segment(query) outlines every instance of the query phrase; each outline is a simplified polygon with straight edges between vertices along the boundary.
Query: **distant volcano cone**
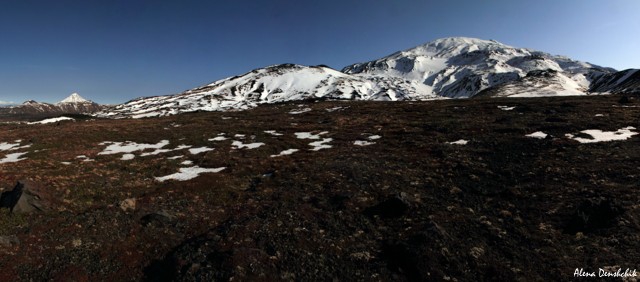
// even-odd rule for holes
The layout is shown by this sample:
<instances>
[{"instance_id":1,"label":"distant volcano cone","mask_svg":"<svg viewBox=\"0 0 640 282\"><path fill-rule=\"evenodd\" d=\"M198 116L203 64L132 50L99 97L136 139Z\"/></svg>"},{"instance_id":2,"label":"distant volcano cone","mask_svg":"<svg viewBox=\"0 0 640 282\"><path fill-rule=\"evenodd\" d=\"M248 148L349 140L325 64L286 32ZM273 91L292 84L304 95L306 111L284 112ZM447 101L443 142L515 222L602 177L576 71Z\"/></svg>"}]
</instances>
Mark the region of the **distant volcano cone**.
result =
<instances>
[{"instance_id":1,"label":"distant volcano cone","mask_svg":"<svg viewBox=\"0 0 640 282\"><path fill-rule=\"evenodd\" d=\"M58 103L86 103L91 101L85 99L82 97L77 93L72 93L72 94L63 100Z\"/></svg>"}]
</instances>

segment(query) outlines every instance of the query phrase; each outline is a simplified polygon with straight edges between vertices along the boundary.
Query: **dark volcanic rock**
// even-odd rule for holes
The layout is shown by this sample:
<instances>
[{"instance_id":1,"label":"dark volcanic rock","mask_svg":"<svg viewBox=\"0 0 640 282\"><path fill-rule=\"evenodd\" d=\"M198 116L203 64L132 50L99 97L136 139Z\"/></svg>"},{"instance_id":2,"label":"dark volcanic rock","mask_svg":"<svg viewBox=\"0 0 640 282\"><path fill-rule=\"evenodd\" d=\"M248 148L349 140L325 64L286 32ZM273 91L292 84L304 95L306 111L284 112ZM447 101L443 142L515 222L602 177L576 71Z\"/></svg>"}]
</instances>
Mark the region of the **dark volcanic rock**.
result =
<instances>
[{"instance_id":1,"label":"dark volcanic rock","mask_svg":"<svg viewBox=\"0 0 640 282\"><path fill-rule=\"evenodd\" d=\"M584 200L575 211L569 220L564 230L567 233L573 234L580 232L589 233L612 227L617 221L618 217L624 213L624 209L617 203L613 200L601 198L593 199Z\"/></svg>"},{"instance_id":2,"label":"dark volcanic rock","mask_svg":"<svg viewBox=\"0 0 640 282\"><path fill-rule=\"evenodd\" d=\"M10 209L11 212L22 213L28 213L46 210L52 206L53 202L53 197L49 194L48 194L46 189L40 185L32 181L24 180L20 180L12 190L3 192L0 198L0 207Z\"/></svg>"},{"instance_id":3,"label":"dark volcanic rock","mask_svg":"<svg viewBox=\"0 0 640 282\"><path fill-rule=\"evenodd\" d=\"M364 210L365 215L372 216L377 215L383 218L395 218L403 216L409 209L410 206L407 200L401 195L397 195L368 208Z\"/></svg>"},{"instance_id":4,"label":"dark volcanic rock","mask_svg":"<svg viewBox=\"0 0 640 282\"><path fill-rule=\"evenodd\" d=\"M144 215L140 220L140 222L143 226L158 225L163 225L171 223L174 217L165 211L158 211L160 212L155 212Z\"/></svg>"}]
</instances>

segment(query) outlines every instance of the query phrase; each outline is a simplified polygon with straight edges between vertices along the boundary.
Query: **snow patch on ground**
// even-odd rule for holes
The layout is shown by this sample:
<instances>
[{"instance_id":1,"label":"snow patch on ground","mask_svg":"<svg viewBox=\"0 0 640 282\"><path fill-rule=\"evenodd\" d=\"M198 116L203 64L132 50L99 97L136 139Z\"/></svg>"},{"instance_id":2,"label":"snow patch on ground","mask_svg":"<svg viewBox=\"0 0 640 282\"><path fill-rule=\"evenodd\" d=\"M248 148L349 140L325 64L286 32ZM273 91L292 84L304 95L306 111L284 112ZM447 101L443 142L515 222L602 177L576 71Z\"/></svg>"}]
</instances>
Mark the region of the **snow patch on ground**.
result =
<instances>
[{"instance_id":1,"label":"snow patch on ground","mask_svg":"<svg viewBox=\"0 0 640 282\"><path fill-rule=\"evenodd\" d=\"M263 132L265 132L265 133L275 136L281 136L284 134L280 133L279 133L274 130L268 130Z\"/></svg>"},{"instance_id":2,"label":"snow patch on ground","mask_svg":"<svg viewBox=\"0 0 640 282\"><path fill-rule=\"evenodd\" d=\"M208 139L208 141L223 141L229 139L223 136L218 136L213 138Z\"/></svg>"},{"instance_id":3,"label":"snow patch on ground","mask_svg":"<svg viewBox=\"0 0 640 282\"><path fill-rule=\"evenodd\" d=\"M324 109L328 112L332 112L348 108L348 107L337 106L337 107L330 108Z\"/></svg>"},{"instance_id":4,"label":"snow patch on ground","mask_svg":"<svg viewBox=\"0 0 640 282\"><path fill-rule=\"evenodd\" d=\"M262 146L266 144L264 143L258 142L245 144L240 141L233 141L232 146L234 146L233 150L234 149L241 149L245 148L250 149L254 149Z\"/></svg>"},{"instance_id":5,"label":"snow patch on ground","mask_svg":"<svg viewBox=\"0 0 640 282\"><path fill-rule=\"evenodd\" d=\"M192 165L193 163L194 162L190 160L186 160L180 163L182 165Z\"/></svg>"},{"instance_id":6,"label":"snow patch on ground","mask_svg":"<svg viewBox=\"0 0 640 282\"><path fill-rule=\"evenodd\" d=\"M189 149L189 152L194 155L199 154L205 152L214 150L214 148L202 147L198 147L200 148L193 148Z\"/></svg>"},{"instance_id":7,"label":"snow patch on ground","mask_svg":"<svg viewBox=\"0 0 640 282\"><path fill-rule=\"evenodd\" d=\"M123 154L121 158L121 160L131 160L135 158L135 155L130 153L125 153L127 154Z\"/></svg>"},{"instance_id":8,"label":"snow patch on ground","mask_svg":"<svg viewBox=\"0 0 640 282\"><path fill-rule=\"evenodd\" d=\"M181 145L173 149L157 149L151 152L142 153L140 156L144 157L147 156L156 155L173 151L181 150L190 148L193 146L187 145Z\"/></svg>"},{"instance_id":9,"label":"snow patch on ground","mask_svg":"<svg viewBox=\"0 0 640 282\"><path fill-rule=\"evenodd\" d=\"M26 152L19 152L21 153L17 153L7 154L4 159L0 159L0 164L5 163L12 163L24 160L27 158L19 158L22 156L28 153Z\"/></svg>"},{"instance_id":10,"label":"snow patch on ground","mask_svg":"<svg viewBox=\"0 0 640 282\"><path fill-rule=\"evenodd\" d=\"M592 139L587 138L577 137L571 134L566 134L565 136L581 143L592 143L613 141L617 141L629 139L633 136L638 134L637 132L631 131L637 128L629 126L615 131L605 131L594 129L580 131L583 133L591 136Z\"/></svg>"},{"instance_id":11,"label":"snow patch on ground","mask_svg":"<svg viewBox=\"0 0 640 282\"><path fill-rule=\"evenodd\" d=\"M461 140L450 142L448 142L448 144L457 145L464 145L468 144L469 141L468 140L460 139Z\"/></svg>"},{"instance_id":12,"label":"snow patch on ground","mask_svg":"<svg viewBox=\"0 0 640 282\"><path fill-rule=\"evenodd\" d=\"M269 157L277 157L281 156L290 155L294 153L300 151L297 149L287 149L289 150L285 150L281 152L277 155L272 155Z\"/></svg>"},{"instance_id":13,"label":"snow patch on ground","mask_svg":"<svg viewBox=\"0 0 640 282\"><path fill-rule=\"evenodd\" d=\"M289 112L289 114L296 115L296 114L300 114L312 111L312 109L310 108L302 108L304 109L297 110L293 110Z\"/></svg>"},{"instance_id":14,"label":"snow patch on ground","mask_svg":"<svg viewBox=\"0 0 640 282\"><path fill-rule=\"evenodd\" d=\"M95 160L88 157L85 155L80 155L75 157L77 158L75 159L81 159L85 162L90 162Z\"/></svg>"},{"instance_id":15,"label":"snow patch on ground","mask_svg":"<svg viewBox=\"0 0 640 282\"><path fill-rule=\"evenodd\" d=\"M122 153L132 153L136 151L142 151L148 149L159 149L169 144L169 140L162 140L156 144L152 144L138 143L129 141L121 142L116 142L106 141L99 144L100 145L109 145L101 152L97 155L106 155Z\"/></svg>"},{"instance_id":16,"label":"snow patch on ground","mask_svg":"<svg viewBox=\"0 0 640 282\"><path fill-rule=\"evenodd\" d=\"M500 109L504 111L510 111L515 109L517 107L513 106L496 106Z\"/></svg>"},{"instance_id":17,"label":"snow patch on ground","mask_svg":"<svg viewBox=\"0 0 640 282\"><path fill-rule=\"evenodd\" d=\"M543 139L547 137L549 135L543 132L539 131L530 134L524 135L527 137L535 138L539 139Z\"/></svg>"},{"instance_id":18,"label":"snow patch on ground","mask_svg":"<svg viewBox=\"0 0 640 282\"><path fill-rule=\"evenodd\" d=\"M293 134L295 134L297 139L311 139L315 140L316 139L320 139L320 136L328 133L328 131L324 131L317 134L313 134L310 132L297 132Z\"/></svg>"},{"instance_id":19,"label":"snow patch on ground","mask_svg":"<svg viewBox=\"0 0 640 282\"><path fill-rule=\"evenodd\" d=\"M0 144L0 151L14 150L19 148L20 144L19 142L17 143L11 143L3 142L1 143ZM17 139L16 141L18 141Z\"/></svg>"},{"instance_id":20,"label":"snow patch on ground","mask_svg":"<svg viewBox=\"0 0 640 282\"><path fill-rule=\"evenodd\" d=\"M361 146L366 146L376 144L375 142L366 141L360 140L356 140L355 142L354 140L354 145Z\"/></svg>"},{"instance_id":21,"label":"snow patch on ground","mask_svg":"<svg viewBox=\"0 0 640 282\"><path fill-rule=\"evenodd\" d=\"M227 167L213 168L203 168L196 166L192 167L180 168L179 172L169 175L161 177L154 177L158 181L163 182L167 180L173 180L184 181L196 178L199 174L204 173L216 173L222 171Z\"/></svg>"},{"instance_id":22,"label":"snow patch on ground","mask_svg":"<svg viewBox=\"0 0 640 282\"><path fill-rule=\"evenodd\" d=\"M332 148L332 146L327 144L325 144L334 140L331 138L324 138L324 139L314 142L308 144L313 147L315 147L309 150L314 151L318 151L322 149L325 149Z\"/></svg>"}]
</instances>

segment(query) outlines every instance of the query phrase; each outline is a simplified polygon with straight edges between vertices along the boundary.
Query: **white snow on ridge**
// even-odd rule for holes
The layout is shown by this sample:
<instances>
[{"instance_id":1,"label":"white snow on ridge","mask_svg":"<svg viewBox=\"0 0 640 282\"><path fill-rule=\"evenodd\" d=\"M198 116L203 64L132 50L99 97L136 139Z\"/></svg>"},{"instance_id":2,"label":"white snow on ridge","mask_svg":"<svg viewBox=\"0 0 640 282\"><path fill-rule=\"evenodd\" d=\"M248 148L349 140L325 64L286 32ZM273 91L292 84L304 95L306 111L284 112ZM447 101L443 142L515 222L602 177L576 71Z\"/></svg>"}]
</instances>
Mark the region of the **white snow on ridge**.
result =
<instances>
[{"instance_id":1,"label":"white snow on ridge","mask_svg":"<svg viewBox=\"0 0 640 282\"><path fill-rule=\"evenodd\" d=\"M592 129L590 130L586 130L580 131L593 137L593 139L584 138L580 137L576 137L571 134L566 134L566 137L581 143L592 143L614 141L619 141L628 139L639 133L631 131L637 129L630 126L614 131L605 131Z\"/></svg>"},{"instance_id":2,"label":"white snow on ridge","mask_svg":"<svg viewBox=\"0 0 640 282\"><path fill-rule=\"evenodd\" d=\"M75 119L68 117L55 117L57 118L53 118L45 119L40 121L32 122L27 123L31 125L38 124L44 124L55 123L61 121L72 121Z\"/></svg>"},{"instance_id":3,"label":"white snow on ridge","mask_svg":"<svg viewBox=\"0 0 640 282\"><path fill-rule=\"evenodd\" d=\"M169 175L161 177L155 177L156 181L163 182L169 180L186 181L197 177L202 173L216 173L222 171L227 167L213 168L202 168L198 166L192 166L194 167L179 168L179 172Z\"/></svg>"}]
</instances>

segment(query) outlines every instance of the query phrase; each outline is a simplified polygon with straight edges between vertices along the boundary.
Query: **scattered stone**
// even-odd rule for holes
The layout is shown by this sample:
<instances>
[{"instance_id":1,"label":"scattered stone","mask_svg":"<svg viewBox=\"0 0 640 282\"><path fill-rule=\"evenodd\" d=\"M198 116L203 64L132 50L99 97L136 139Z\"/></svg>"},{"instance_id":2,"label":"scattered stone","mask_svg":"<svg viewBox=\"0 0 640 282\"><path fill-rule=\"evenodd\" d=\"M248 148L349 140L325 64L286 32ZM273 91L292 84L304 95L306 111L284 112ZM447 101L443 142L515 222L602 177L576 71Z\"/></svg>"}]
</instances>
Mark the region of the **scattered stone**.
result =
<instances>
[{"instance_id":1,"label":"scattered stone","mask_svg":"<svg viewBox=\"0 0 640 282\"><path fill-rule=\"evenodd\" d=\"M126 212L129 211L134 211L136 208L136 199L134 198L129 198L120 202L120 205L119 205L122 210Z\"/></svg>"},{"instance_id":2,"label":"scattered stone","mask_svg":"<svg viewBox=\"0 0 640 282\"><path fill-rule=\"evenodd\" d=\"M53 197L47 193L49 191L31 180L22 180L17 182L16 186L12 190L3 192L0 197L0 207L11 209L10 212L23 213L28 213L47 210L49 208L53 205Z\"/></svg>"},{"instance_id":3,"label":"scattered stone","mask_svg":"<svg viewBox=\"0 0 640 282\"><path fill-rule=\"evenodd\" d=\"M482 256L485 252L485 250L483 248L479 247L473 247L470 251L470 255L477 259Z\"/></svg>"},{"instance_id":4,"label":"scattered stone","mask_svg":"<svg viewBox=\"0 0 640 282\"><path fill-rule=\"evenodd\" d=\"M147 214L140 219L140 223L144 226L150 226L155 224L158 225L163 225L168 224L172 221L174 217L167 212L163 210L161 211L155 212L148 214Z\"/></svg>"}]
</instances>

